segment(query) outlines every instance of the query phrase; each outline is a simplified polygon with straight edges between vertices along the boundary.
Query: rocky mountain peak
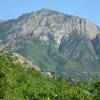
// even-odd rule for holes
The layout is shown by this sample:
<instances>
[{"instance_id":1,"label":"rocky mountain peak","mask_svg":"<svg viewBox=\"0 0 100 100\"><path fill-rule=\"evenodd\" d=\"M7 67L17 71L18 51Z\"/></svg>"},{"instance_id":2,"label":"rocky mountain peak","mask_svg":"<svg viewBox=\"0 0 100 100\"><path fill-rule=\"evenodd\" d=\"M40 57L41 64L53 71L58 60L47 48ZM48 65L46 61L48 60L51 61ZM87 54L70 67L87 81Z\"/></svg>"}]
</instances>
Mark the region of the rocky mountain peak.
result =
<instances>
[{"instance_id":1,"label":"rocky mountain peak","mask_svg":"<svg viewBox=\"0 0 100 100\"><path fill-rule=\"evenodd\" d=\"M35 59L36 63L41 66L41 64L43 68L45 66L45 68L52 63L52 64L56 64L53 66L67 66L66 63L66 58L70 63L69 59L83 63L89 60L94 61L100 58L99 55L100 57L100 30L99 26L98 26L94 24L90 21L79 17L70 15L55 11L45 8L42 9L31 13L27 13L21 16L16 19L7 21L3 23L0 24L0 50L6 50L15 51L23 55L24 55L32 60ZM48 60L46 63L45 60ZM39 57L39 58L37 57L38 55ZM54 55L54 59L53 57Z\"/></svg>"},{"instance_id":2,"label":"rocky mountain peak","mask_svg":"<svg viewBox=\"0 0 100 100\"><path fill-rule=\"evenodd\" d=\"M11 35L20 36L26 35L31 33L31 36L36 37L37 37L41 40L48 42L49 38L51 37L47 37L51 35L53 36L56 43L59 47L62 38L67 35L68 35L75 30L77 30L78 33L84 35L90 39L91 40L95 38L100 32L100 28L91 22L85 19L75 16L69 15L55 11L45 8L42 9L35 12L25 14L21 16L14 20L10 21L4 23L4 28L1 24L3 34L8 34L11 38ZM7 29L8 29L6 33L5 30Z\"/></svg>"},{"instance_id":3,"label":"rocky mountain peak","mask_svg":"<svg viewBox=\"0 0 100 100\"><path fill-rule=\"evenodd\" d=\"M41 11L46 12L52 12L53 10L47 8L43 8L39 10L39 11L43 12Z\"/></svg>"},{"instance_id":4,"label":"rocky mountain peak","mask_svg":"<svg viewBox=\"0 0 100 100\"><path fill-rule=\"evenodd\" d=\"M35 35L35 31L37 35L38 32L38 34L45 33L53 33L55 35L60 34L61 37L62 34L66 34L71 32L76 29L82 33L85 34L83 33L87 34L90 39L91 39L95 38L98 33L100 33L100 28L88 20L75 16L70 15L59 12L45 8L42 9L35 12L31 12L33 13L23 15L23 17L17 18L21 20L19 23L19 25L21 21L22 23L21 22L22 26L20 27L24 27L21 29L25 29L24 32L24 33L28 34L26 33L32 33L32 31ZM35 29L38 30L37 33L35 30ZM53 28L56 27L55 29ZM35 26L34 24L35 22ZM21 33L23 33L22 31ZM52 29L52 32L51 31Z\"/></svg>"}]
</instances>

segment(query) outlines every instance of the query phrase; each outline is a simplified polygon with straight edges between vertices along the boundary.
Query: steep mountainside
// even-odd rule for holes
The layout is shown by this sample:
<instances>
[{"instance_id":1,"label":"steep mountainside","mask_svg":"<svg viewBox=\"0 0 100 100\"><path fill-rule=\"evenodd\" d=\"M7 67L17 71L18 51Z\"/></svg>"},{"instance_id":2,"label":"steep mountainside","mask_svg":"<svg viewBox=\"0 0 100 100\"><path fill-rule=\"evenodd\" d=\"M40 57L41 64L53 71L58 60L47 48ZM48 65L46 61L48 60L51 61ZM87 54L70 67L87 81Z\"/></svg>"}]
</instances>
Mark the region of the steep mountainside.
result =
<instances>
[{"instance_id":1,"label":"steep mountainside","mask_svg":"<svg viewBox=\"0 0 100 100\"><path fill-rule=\"evenodd\" d=\"M39 66L40 66L42 70L47 71L63 72L76 71L96 71L100 70L99 65L100 67L99 59L100 61L100 28L91 22L85 19L70 15L69 15L55 11L44 8L38 11L22 15L16 19L11 20L1 23L0 24L0 50L8 50L16 52L21 54L29 59L30 59Z\"/></svg>"}]
</instances>

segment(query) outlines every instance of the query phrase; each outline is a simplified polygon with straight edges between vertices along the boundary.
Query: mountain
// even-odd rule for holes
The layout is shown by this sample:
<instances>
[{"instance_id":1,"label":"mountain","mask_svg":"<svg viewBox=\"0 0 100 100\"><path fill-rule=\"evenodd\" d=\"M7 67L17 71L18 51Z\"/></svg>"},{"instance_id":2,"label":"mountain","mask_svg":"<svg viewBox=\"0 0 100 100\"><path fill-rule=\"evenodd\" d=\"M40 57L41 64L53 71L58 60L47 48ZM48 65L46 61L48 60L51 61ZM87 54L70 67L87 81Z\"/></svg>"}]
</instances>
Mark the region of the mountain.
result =
<instances>
[{"instance_id":1,"label":"mountain","mask_svg":"<svg viewBox=\"0 0 100 100\"><path fill-rule=\"evenodd\" d=\"M15 52L20 54L29 59L34 63L40 67L43 71L48 71L59 72L63 73L64 72L78 72L76 71L85 72L83 71L90 72L96 72L100 71L100 27L94 24L88 20L75 16L69 15L59 12L55 11L45 8L42 9L31 13L27 13L21 16L16 19L9 20L2 23L0 23L0 51L2 51L6 50Z\"/></svg>"}]
</instances>

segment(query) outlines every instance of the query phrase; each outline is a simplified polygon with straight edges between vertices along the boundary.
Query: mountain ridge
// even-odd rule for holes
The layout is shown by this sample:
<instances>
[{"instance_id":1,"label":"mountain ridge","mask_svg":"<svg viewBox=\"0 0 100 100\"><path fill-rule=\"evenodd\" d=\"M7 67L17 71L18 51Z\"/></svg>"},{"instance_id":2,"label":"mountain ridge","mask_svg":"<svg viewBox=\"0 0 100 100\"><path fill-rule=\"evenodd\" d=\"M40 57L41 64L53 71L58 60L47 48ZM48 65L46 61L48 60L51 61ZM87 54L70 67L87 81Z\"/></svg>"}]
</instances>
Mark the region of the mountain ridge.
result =
<instances>
[{"instance_id":1,"label":"mountain ridge","mask_svg":"<svg viewBox=\"0 0 100 100\"><path fill-rule=\"evenodd\" d=\"M25 14L21 16L16 19L10 20L0 24L0 50L4 50L13 51L21 54L34 61L39 66L44 70L50 70L54 71L59 70L60 72L61 68L63 73L64 69L67 71L76 70L76 72L79 65L79 71L83 69L87 70L86 66L89 66L89 69L93 71L94 70L98 70L100 65L98 62L98 65L93 65L98 67L96 69L90 65L96 61L99 62L100 56L100 30L99 26L96 25L89 21L82 18L69 15L48 9L44 8L42 9L31 13Z\"/></svg>"}]
</instances>

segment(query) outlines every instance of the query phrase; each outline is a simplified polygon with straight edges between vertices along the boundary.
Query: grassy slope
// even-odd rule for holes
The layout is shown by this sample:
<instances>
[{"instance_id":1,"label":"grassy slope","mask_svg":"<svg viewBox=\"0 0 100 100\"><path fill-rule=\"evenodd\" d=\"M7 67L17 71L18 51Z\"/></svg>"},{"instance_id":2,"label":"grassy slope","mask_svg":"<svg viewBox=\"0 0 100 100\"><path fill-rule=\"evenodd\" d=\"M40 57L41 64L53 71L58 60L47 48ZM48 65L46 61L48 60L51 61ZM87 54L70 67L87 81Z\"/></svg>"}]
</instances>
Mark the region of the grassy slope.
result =
<instances>
[{"instance_id":1,"label":"grassy slope","mask_svg":"<svg viewBox=\"0 0 100 100\"><path fill-rule=\"evenodd\" d=\"M42 46L35 43L33 42L35 41L31 41L30 40L26 41L22 44L19 44L23 46L17 51L17 52L28 58L32 60L32 62L37 64L39 66L44 70L52 70L52 71L56 68L54 66L55 64L56 63L47 56L45 47Z\"/></svg>"},{"instance_id":2,"label":"grassy slope","mask_svg":"<svg viewBox=\"0 0 100 100\"><path fill-rule=\"evenodd\" d=\"M90 85L86 83L83 82L79 83L72 83L68 79L57 77L59 78L55 77L54 78L48 77L44 75L40 72L32 68L22 67L22 65L18 64L16 64L12 63L8 56L5 57L5 55L0 55L0 100L98 100L100 99L99 90L99 83L100 81L95 81L95 84ZM95 93L96 95L96 96L94 95ZM95 86L97 87L94 87Z\"/></svg>"},{"instance_id":3,"label":"grassy slope","mask_svg":"<svg viewBox=\"0 0 100 100\"><path fill-rule=\"evenodd\" d=\"M30 59L32 59L30 60L34 62L32 63L36 63L42 70L47 71L57 71L55 72L60 71L64 72L73 71L81 71L81 67L78 67L79 64L74 62L75 61L70 60L66 57L59 53L55 51L54 52L54 53L48 55L48 47L43 44L37 43L36 41L28 40L26 41L21 44L21 41L20 44L21 46L19 50L17 51L15 52L17 52Z\"/></svg>"},{"instance_id":4,"label":"grassy slope","mask_svg":"<svg viewBox=\"0 0 100 100\"><path fill-rule=\"evenodd\" d=\"M31 59L32 62L37 64L42 70L47 71L53 71L60 72L58 71L62 72L60 71L64 72L81 71L85 71L87 70L85 66L84 68L85 65L82 66L82 64L78 62L79 63L73 62L75 61L70 60L66 57L59 53L55 51L50 54L50 51L48 56L48 47L43 44L40 44L39 42L31 40L26 40L28 41L24 41L23 43L20 42L21 47L20 48L18 51L15 51L21 54L29 59ZM90 70L93 68L88 69Z\"/></svg>"}]
</instances>

